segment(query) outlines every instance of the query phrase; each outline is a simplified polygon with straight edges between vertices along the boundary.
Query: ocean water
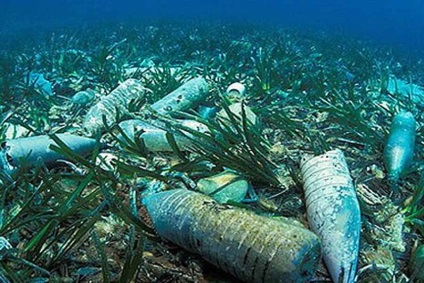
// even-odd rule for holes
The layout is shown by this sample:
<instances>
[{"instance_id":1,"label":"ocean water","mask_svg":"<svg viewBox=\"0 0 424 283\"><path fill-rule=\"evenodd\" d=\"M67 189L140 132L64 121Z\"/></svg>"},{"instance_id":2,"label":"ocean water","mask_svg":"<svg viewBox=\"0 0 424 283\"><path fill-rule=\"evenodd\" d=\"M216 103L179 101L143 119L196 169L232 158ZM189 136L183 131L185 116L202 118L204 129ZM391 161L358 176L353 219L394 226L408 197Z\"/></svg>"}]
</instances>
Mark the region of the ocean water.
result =
<instances>
[{"instance_id":1,"label":"ocean water","mask_svg":"<svg viewBox=\"0 0 424 283\"><path fill-rule=\"evenodd\" d=\"M3 0L0 15L1 31L8 33L15 33L21 30L30 29L36 31L66 25L80 25L98 22L166 20L172 19L183 20L187 19L236 21L245 23L254 22L261 22L316 29L326 29L342 31L363 38L371 38L387 44L399 44L412 49L422 49L423 43L424 23L422 19L424 15L424 3L419 0L413 0L406 2L394 0L384 1L340 1L286 0L282 1L274 0L257 1L253 0L240 1L236 0L196 1L192 0L172 1L161 0L157 1L149 0L138 1L134 0L115 1L109 0L102 1L88 0L61 0L57 1L49 0L43 1Z\"/></svg>"},{"instance_id":2,"label":"ocean water","mask_svg":"<svg viewBox=\"0 0 424 283\"><path fill-rule=\"evenodd\" d=\"M252 0L179 1L163 0L0 0L0 282L253 282L424 282L424 1Z\"/></svg>"}]
</instances>

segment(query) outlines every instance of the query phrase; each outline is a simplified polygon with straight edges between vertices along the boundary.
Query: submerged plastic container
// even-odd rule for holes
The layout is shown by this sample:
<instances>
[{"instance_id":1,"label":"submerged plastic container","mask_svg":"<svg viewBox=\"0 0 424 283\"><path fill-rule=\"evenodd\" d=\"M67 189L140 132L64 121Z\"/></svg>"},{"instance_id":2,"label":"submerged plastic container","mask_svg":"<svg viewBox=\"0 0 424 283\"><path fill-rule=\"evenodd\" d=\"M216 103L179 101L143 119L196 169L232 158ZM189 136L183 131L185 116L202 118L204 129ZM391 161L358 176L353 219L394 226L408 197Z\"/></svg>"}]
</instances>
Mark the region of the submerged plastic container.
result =
<instances>
[{"instance_id":1,"label":"submerged plastic container","mask_svg":"<svg viewBox=\"0 0 424 283\"><path fill-rule=\"evenodd\" d=\"M42 94L47 97L53 96L54 94L52 84L50 81L46 80L43 74L31 72L25 77L24 82L30 85L33 85L34 88Z\"/></svg>"},{"instance_id":2,"label":"submerged plastic container","mask_svg":"<svg viewBox=\"0 0 424 283\"><path fill-rule=\"evenodd\" d=\"M246 86L239 82L235 82L235 83L230 84L227 89L226 92L227 97L233 102L238 102L244 99L246 95Z\"/></svg>"},{"instance_id":3,"label":"submerged plastic container","mask_svg":"<svg viewBox=\"0 0 424 283\"><path fill-rule=\"evenodd\" d=\"M130 140L134 141L137 135L142 139L147 150L154 152L172 152L173 148L169 142L167 136L167 131L157 127L138 119L132 119L121 122L119 125ZM185 132L188 137L178 134L173 134L177 146L180 151L189 151L193 146L192 141L189 139L194 137L191 133ZM204 133L208 131L207 126L199 122L192 120L180 120L179 123L183 126L191 129L200 133ZM126 140L120 134L118 137L123 144L126 145Z\"/></svg>"},{"instance_id":4,"label":"submerged plastic container","mask_svg":"<svg viewBox=\"0 0 424 283\"><path fill-rule=\"evenodd\" d=\"M51 165L59 159L63 159L63 156L49 147L52 145L57 145L50 137L46 135L38 136L7 140L1 143L0 160L0 169L2 169L9 174L22 167L30 168L34 166L40 158L46 165ZM79 155L85 156L91 153L97 144L97 140L93 139L69 134L57 134L57 137L69 147L74 152Z\"/></svg>"},{"instance_id":5,"label":"submerged plastic container","mask_svg":"<svg viewBox=\"0 0 424 283\"><path fill-rule=\"evenodd\" d=\"M259 124L259 120L256 114L247 106L241 103L235 103L228 106L229 110L232 114L240 119L242 119L243 115L243 108L245 113L247 121L248 121L254 126L258 129L260 128ZM225 109L223 109L216 115L220 118L224 120L222 121L230 127L232 123Z\"/></svg>"},{"instance_id":6,"label":"submerged plastic container","mask_svg":"<svg viewBox=\"0 0 424 283\"><path fill-rule=\"evenodd\" d=\"M225 271L246 282L285 282L309 282L317 267L320 257L320 242L316 235L301 226L295 225L288 220L260 216L248 210L225 205L221 205L211 198L202 194L187 190L177 189L150 195L142 199L144 205L147 209L154 226L159 236L201 256L211 263Z\"/></svg>"},{"instance_id":7,"label":"submerged plastic container","mask_svg":"<svg viewBox=\"0 0 424 283\"><path fill-rule=\"evenodd\" d=\"M200 77L189 80L181 86L163 98L152 105L151 108L157 112L161 114L165 114L171 112L188 110L196 107L200 103L205 101L208 94L209 88L207 81L203 77Z\"/></svg>"},{"instance_id":8,"label":"submerged plastic container","mask_svg":"<svg viewBox=\"0 0 424 283\"><path fill-rule=\"evenodd\" d=\"M390 183L397 184L401 175L410 165L414 155L416 131L415 120L413 114L409 112L401 112L395 116L391 126L389 135L384 150L384 160L386 168L388 172L388 179Z\"/></svg>"},{"instance_id":9,"label":"submerged plastic container","mask_svg":"<svg viewBox=\"0 0 424 283\"><path fill-rule=\"evenodd\" d=\"M116 122L117 114L123 115L128 112L129 103L133 100L137 101L144 97L144 96L147 91L139 81L135 79L129 79L122 83L109 94L101 99L98 103L91 107L85 117L83 124L84 133L90 136L95 136L102 133L106 127L103 122L103 118L104 116L108 125Z\"/></svg>"},{"instance_id":10,"label":"submerged plastic container","mask_svg":"<svg viewBox=\"0 0 424 283\"><path fill-rule=\"evenodd\" d=\"M350 283L354 282L357 267L361 222L361 215L356 193L343 152L340 150L334 150L315 157L303 156L301 163L301 171L304 184L308 221L312 229L320 238L322 242L323 253L323 257L327 267L334 282L346 283Z\"/></svg>"}]
</instances>

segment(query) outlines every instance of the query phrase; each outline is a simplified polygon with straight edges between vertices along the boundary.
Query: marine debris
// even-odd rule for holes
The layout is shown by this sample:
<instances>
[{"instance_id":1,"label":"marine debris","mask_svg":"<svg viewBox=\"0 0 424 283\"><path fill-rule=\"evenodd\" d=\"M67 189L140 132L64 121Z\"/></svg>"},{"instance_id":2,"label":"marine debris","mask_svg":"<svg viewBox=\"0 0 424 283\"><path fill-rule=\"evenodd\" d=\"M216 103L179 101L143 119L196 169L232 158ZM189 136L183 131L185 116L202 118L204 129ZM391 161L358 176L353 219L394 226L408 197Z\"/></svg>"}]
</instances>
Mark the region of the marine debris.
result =
<instances>
[{"instance_id":1,"label":"marine debris","mask_svg":"<svg viewBox=\"0 0 424 283\"><path fill-rule=\"evenodd\" d=\"M158 152L172 152L177 150L182 151L186 151L193 147L191 139L196 138L188 132L181 134L176 133L175 135L166 131L166 129L159 127L137 119L122 121L119 125L122 132L118 137L122 145L129 144L129 142L136 143L137 140L141 140L143 144L143 147L149 151ZM201 133L205 133L209 131L206 125L196 121L189 120L174 121L182 126L180 127L186 127L194 131Z\"/></svg>"},{"instance_id":2,"label":"marine debris","mask_svg":"<svg viewBox=\"0 0 424 283\"><path fill-rule=\"evenodd\" d=\"M88 111L85 117L83 125L84 132L89 136L95 136L102 133L106 128L116 122L119 115L123 115L128 112L129 103L134 100L137 101L141 99L146 95L147 91L139 81L134 79L128 79L117 87L111 93L104 97Z\"/></svg>"},{"instance_id":3,"label":"marine debris","mask_svg":"<svg viewBox=\"0 0 424 283\"><path fill-rule=\"evenodd\" d=\"M228 110L234 115L240 119L243 115L243 113L246 117L246 120L258 129L259 129L259 119L258 119L256 114L247 106L242 104L243 103L235 103L230 105ZM231 123L230 120L229 116L226 110L222 109L217 115L219 118L223 119L223 122L227 124L227 125Z\"/></svg>"},{"instance_id":4,"label":"marine debris","mask_svg":"<svg viewBox=\"0 0 424 283\"><path fill-rule=\"evenodd\" d=\"M246 98L246 87L242 83L238 82L230 84L226 90L226 94L229 100L233 102L239 102L243 99Z\"/></svg>"},{"instance_id":5,"label":"marine debris","mask_svg":"<svg viewBox=\"0 0 424 283\"><path fill-rule=\"evenodd\" d=\"M388 172L388 181L396 185L400 177L408 168L411 165L415 150L416 128L416 123L413 114L409 112L399 112L394 118L391 125L390 131L384 150L384 159L386 168Z\"/></svg>"},{"instance_id":6,"label":"marine debris","mask_svg":"<svg viewBox=\"0 0 424 283\"><path fill-rule=\"evenodd\" d=\"M31 72L25 77L24 82L28 85L33 87L34 89L42 94L47 97L52 96L54 95L53 91L53 87L51 82L45 79L44 74L37 73Z\"/></svg>"},{"instance_id":7,"label":"marine debris","mask_svg":"<svg viewBox=\"0 0 424 283\"><path fill-rule=\"evenodd\" d=\"M390 76L387 83L387 87L386 90L390 93L394 95L401 95L405 97L411 98L413 102L418 103L416 104L424 105L424 87L413 83L409 83L401 79L399 79L393 76Z\"/></svg>"},{"instance_id":8,"label":"marine debris","mask_svg":"<svg viewBox=\"0 0 424 283\"><path fill-rule=\"evenodd\" d=\"M361 225L361 214L355 190L343 152L340 150L334 150L315 157L304 157L301 164L302 178L303 178L308 220L312 230L318 235L322 242L323 256L324 260L334 282L352 283L355 282L355 278L358 260L359 244Z\"/></svg>"},{"instance_id":9,"label":"marine debris","mask_svg":"<svg viewBox=\"0 0 424 283\"><path fill-rule=\"evenodd\" d=\"M245 282L307 282L312 278L313 272L317 267L320 257L320 242L314 234L301 226L297 226L288 221L274 219L257 215L250 211L229 206L220 205L210 197L187 190L172 190L147 196L142 200L147 209L157 233L163 238L200 255L211 263Z\"/></svg>"},{"instance_id":10,"label":"marine debris","mask_svg":"<svg viewBox=\"0 0 424 283\"><path fill-rule=\"evenodd\" d=\"M59 146L51 137L46 135L41 136L38 136L6 140L1 143L0 162L0 168L9 174L10 174L19 169L33 167L41 161L44 165L52 165L60 159L66 158L64 155L57 152L51 148L52 145ZM71 150L77 154L85 157L93 151L98 142L94 139L68 134L57 134L57 137Z\"/></svg>"},{"instance_id":11,"label":"marine debris","mask_svg":"<svg viewBox=\"0 0 424 283\"><path fill-rule=\"evenodd\" d=\"M161 114L165 114L170 112L183 111L191 109L201 102L205 100L208 94L209 88L207 81L203 77L199 77L190 80L172 92L166 95L165 97L151 105L151 108Z\"/></svg>"}]
</instances>

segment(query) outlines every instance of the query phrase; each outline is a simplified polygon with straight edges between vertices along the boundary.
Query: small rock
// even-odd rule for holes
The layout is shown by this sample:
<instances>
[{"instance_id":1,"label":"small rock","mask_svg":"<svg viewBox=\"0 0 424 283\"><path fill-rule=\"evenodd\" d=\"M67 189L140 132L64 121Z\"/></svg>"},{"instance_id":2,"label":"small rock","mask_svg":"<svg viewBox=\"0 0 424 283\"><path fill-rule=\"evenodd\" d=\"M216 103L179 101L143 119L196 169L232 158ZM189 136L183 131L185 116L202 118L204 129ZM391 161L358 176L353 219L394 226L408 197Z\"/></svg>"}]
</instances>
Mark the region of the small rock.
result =
<instances>
[{"instance_id":1,"label":"small rock","mask_svg":"<svg viewBox=\"0 0 424 283\"><path fill-rule=\"evenodd\" d=\"M75 104L83 106L87 105L94 99L95 95L94 91L90 90L86 90L84 91L80 91L75 94L72 98L72 103Z\"/></svg>"}]
</instances>

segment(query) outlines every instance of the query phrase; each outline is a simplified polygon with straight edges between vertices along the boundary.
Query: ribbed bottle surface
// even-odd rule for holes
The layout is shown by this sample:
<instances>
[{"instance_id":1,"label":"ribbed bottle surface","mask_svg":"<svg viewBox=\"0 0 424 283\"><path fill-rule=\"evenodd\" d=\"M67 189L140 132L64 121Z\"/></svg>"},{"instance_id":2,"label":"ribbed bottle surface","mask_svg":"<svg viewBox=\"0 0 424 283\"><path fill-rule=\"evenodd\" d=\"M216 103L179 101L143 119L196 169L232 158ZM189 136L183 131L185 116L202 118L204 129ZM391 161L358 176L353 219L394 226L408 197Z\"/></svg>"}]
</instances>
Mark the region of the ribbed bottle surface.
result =
<instances>
[{"instance_id":1,"label":"ribbed bottle surface","mask_svg":"<svg viewBox=\"0 0 424 283\"><path fill-rule=\"evenodd\" d=\"M356 195L356 193L343 152L339 150L333 150L318 156L312 157L303 157L301 164L301 171L303 180L307 211L308 221L312 229L320 238L322 242L323 254L324 259L331 276L334 282L350 283L354 281L356 270L358 257L361 220L360 210Z\"/></svg>"},{"instance_id":2,"label":"ribbed bottle surface","mask_svg":"<svg viewBox=\"0 0 424 283\"><path fill-rule=\"evenodd\" d=\"M251 211L218 204L210 197L187 190L172 190L165 192L148 196L143 201L153 221L155 228L160 236L179 245L188 250L199 254L208 261L225 271L247 282L308 282L315 271L320 257L320 244L318 238L311 232L306 229L283 220L278 220L257 215Z\"/></svg>"}]
</instances>

